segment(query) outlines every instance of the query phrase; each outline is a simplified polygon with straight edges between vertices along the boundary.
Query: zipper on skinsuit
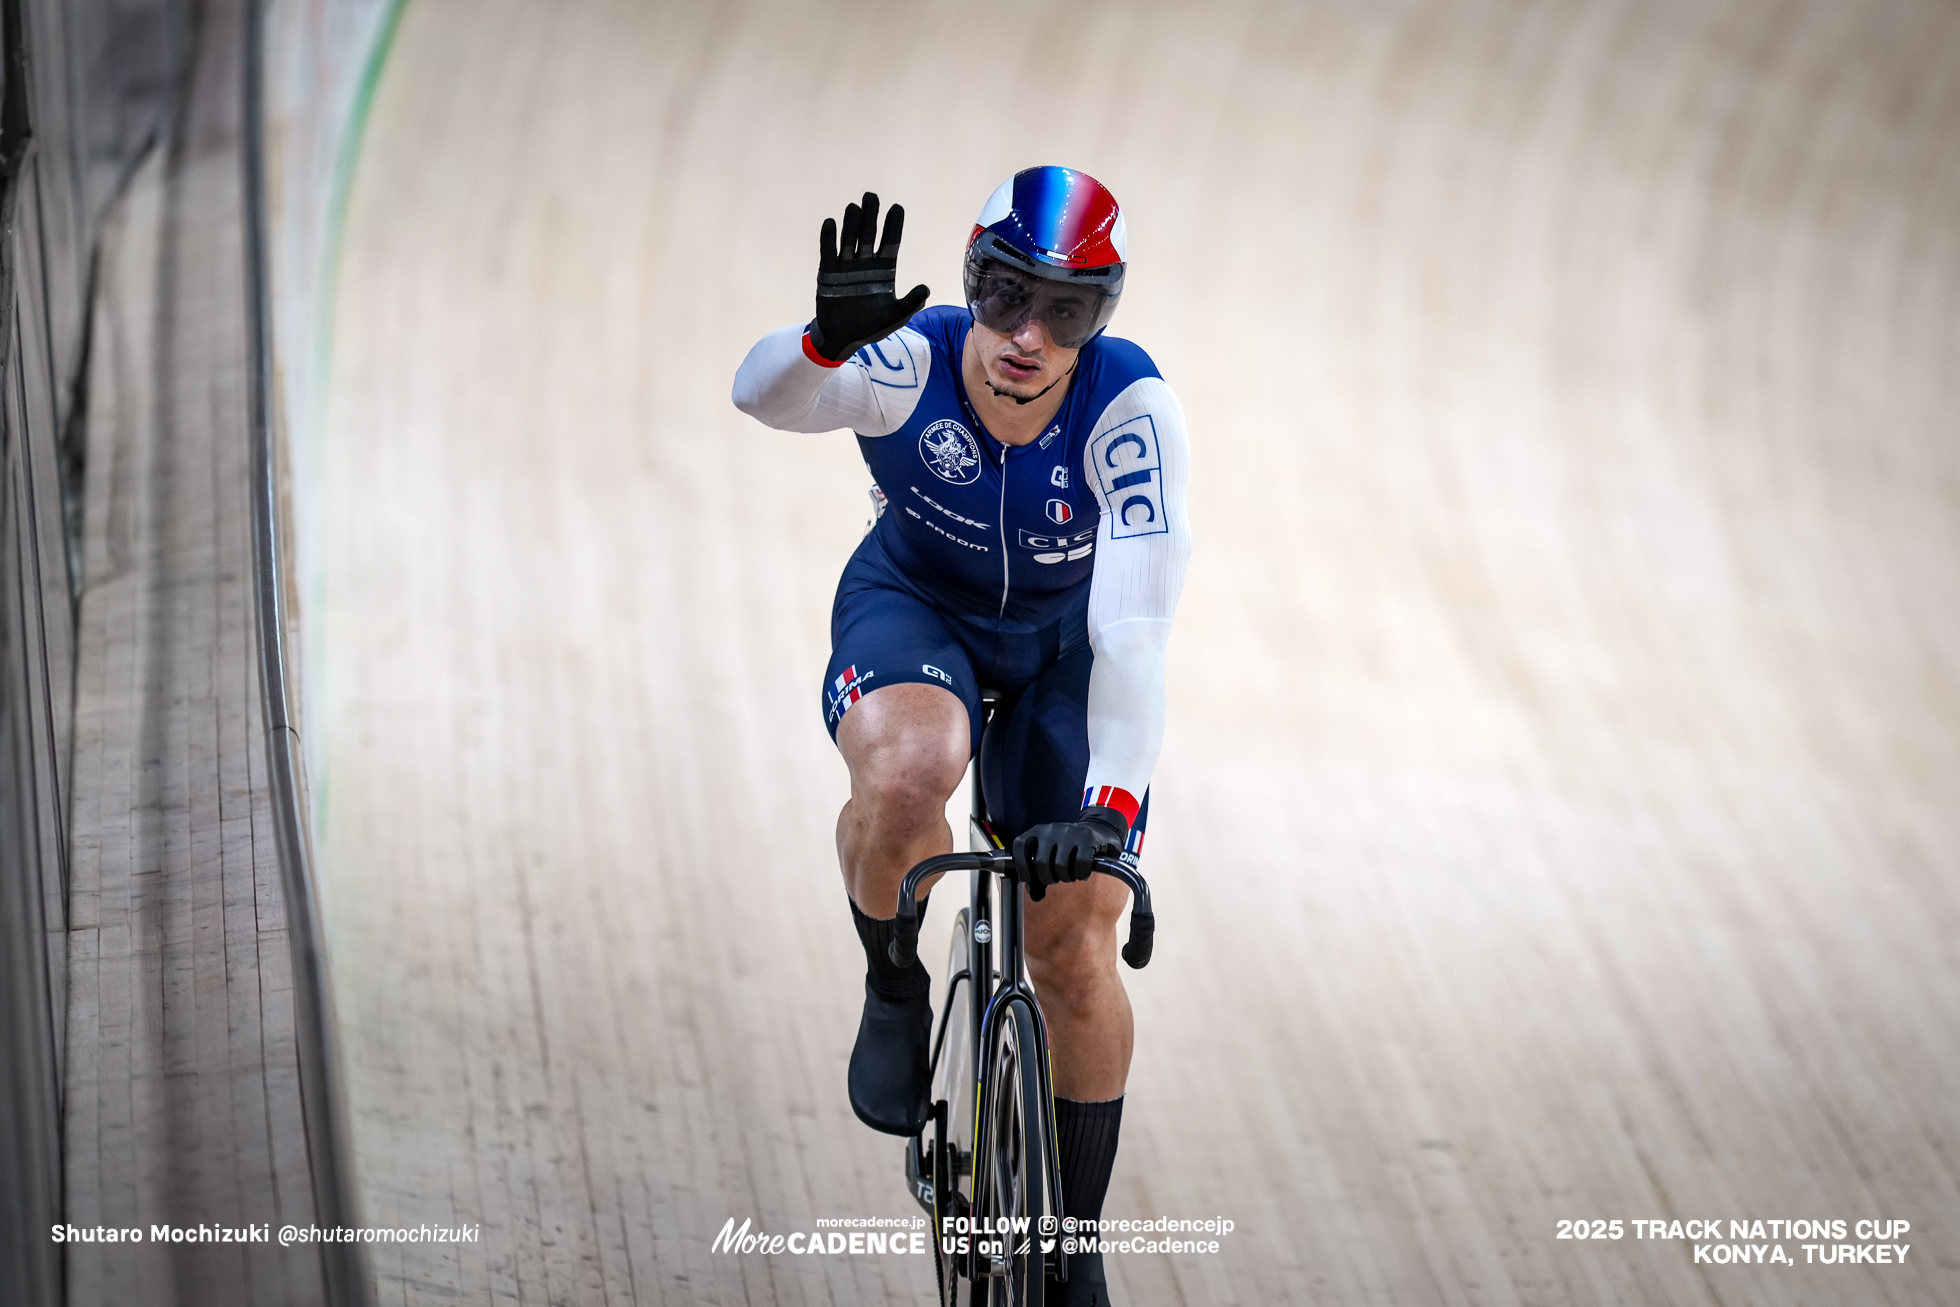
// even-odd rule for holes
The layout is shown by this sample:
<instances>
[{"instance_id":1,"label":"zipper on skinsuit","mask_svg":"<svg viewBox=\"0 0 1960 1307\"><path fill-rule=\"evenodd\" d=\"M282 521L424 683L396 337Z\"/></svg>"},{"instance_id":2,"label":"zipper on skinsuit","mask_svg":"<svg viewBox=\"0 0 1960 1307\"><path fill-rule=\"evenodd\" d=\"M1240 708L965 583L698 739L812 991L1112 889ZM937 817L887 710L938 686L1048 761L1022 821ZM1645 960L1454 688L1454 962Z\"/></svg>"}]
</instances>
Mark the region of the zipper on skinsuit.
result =
<instances>
[{"instance_id":1,"label":"zipper on skinsuit","mask_svg":"<svg viewBox=\"0 0 1960 1307\"><path fill-rule=\"evenodd\" d=\"M1000 497L999 522L1001 553L1003 564L1003 592L997 620L1003 619L1010 588L1010 564L1005 529L1006 471L1009 449L1003 442L996 441L1000 446Z\"/></svg>"}]
</instances>

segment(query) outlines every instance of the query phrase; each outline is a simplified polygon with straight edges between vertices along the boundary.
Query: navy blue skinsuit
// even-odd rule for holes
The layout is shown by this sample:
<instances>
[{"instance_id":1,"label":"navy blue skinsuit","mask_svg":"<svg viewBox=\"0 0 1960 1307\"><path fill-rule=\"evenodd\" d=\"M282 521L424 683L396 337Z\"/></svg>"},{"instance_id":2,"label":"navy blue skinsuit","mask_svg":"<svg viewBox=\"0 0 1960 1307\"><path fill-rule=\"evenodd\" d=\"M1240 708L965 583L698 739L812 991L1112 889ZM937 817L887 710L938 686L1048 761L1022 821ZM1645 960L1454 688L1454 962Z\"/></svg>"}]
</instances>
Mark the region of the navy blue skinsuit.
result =
<instances>
[{"instance_id":1,"label":"navy blue skinsuit","mask_svg":"<svg viewBox=\"0 0 1960 1307\"><path fill-rule=\"evenodd\" d=\"M1141 534L1168 529L1149 416L1113 429L1096 429L1112 400L1140 379L1160 375L1139 346L1104 334L1083 348L1061 409L1039 440L1016 448L993 439L967 400L959 363L971 316L962 308L934 307L915 315L905 332L862 350L847 366L863 366L877 386L924 387L908 420L890 434L857 439L887 505L846 566L835 597L824 696L825 721L833 736L843 716L862 695L885 685L915 682L947 687L966 703L978 750L981 686L1006 695L981 765L1001 838L1042 822L1072 819L1083 804L1089 753L1086 719L1092 653L1085 623L1102 507L1083 470L1092 435L1098 451L1112 450L1101 488L1123 516L1118 533ZM1128 847L1139 850L1148 810L1147 791ZM919 337L933 354L929 369L918 366Z\"/></svg>"}]
</instances>

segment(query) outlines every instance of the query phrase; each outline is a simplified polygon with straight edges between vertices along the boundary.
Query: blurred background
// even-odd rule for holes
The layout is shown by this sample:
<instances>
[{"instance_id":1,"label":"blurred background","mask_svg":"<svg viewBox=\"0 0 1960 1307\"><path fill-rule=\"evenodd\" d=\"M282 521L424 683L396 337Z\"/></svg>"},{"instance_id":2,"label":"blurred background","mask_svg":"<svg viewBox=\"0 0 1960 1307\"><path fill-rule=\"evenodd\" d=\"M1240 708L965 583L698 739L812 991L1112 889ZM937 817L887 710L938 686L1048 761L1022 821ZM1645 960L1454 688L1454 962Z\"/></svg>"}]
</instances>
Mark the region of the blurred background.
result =
<instances>
[{"instance_id":1,"label":"blurred background","mask_svg":"<svg viewBox=\"0 0 1960 1307\"><path fill-rule=\"evenodd\" d=\"M41 327L86 418L9 426L7 548L69 513L75 584L8 603L8 814L39 812L42 844L6 856L17 1095L19 1199L23 1301L917 1303L935 1292L926 1258L729 1256L710 1247L727 1219L784 1234L832 1218L912 1215L896 1143L855 1123L842 1092L862 970L831 843L847 780L819 718L831 594L870 511L852 438L767 432L729 405L732 372L757 336L810 315L817 227L867 188L908 209L900 276L952 302L972 215L1017 167L1060 162L1096 175L1125 206L1132 270L1113 330L1149 350L1189 414L1196 549L1170 652L1170 716L1146 860L1160 928L1152 967L1129 974L1138 1040L1107 1216L1232 1219L1219 1254L1109 1257L1118 1303L1935 1304L1960 1299L1960 1062L1960 425L1960 15L1944 3L1077 5L1017 8L484 0L215 0L167 6L175 41L88 61L75 5L55 16L78 90L30 106L150 95L107 157L129 175L68 221L81 311ZM1708 1265L1682 1240L1561 1241L1563 1219L1909 1220L1902 1265ZM47 1222L263 1220L481 1226L476 1243L284 1250L48 1244ZM9 396L34 385L26 344L7 354ZM945 910L921 954L944 958Z\"/></svg>"}]
</instances>

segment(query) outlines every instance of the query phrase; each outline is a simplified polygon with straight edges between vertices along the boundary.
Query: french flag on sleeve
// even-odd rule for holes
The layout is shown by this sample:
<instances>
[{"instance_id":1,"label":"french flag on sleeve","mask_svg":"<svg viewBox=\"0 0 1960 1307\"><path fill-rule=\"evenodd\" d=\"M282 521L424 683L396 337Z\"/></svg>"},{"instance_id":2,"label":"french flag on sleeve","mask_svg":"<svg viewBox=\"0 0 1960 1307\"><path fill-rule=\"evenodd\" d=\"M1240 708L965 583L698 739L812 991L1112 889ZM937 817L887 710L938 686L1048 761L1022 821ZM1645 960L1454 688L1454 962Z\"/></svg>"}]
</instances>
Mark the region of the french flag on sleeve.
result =
<instances>
[{"instance_id":1,"label":"french flag on sleeve","mask_svg":"<svg viewBox=\"0 0 1960 1307\"><path fill-rule=\"evenodd\" d=\"M1123 813L1128 824L1134 826L1138 817L1140 806L1139 801L1126 790L1112 786L1090 786L1085 788L1082 807L1101 806L1113 808Z\"/></svg>"}]
</instances>

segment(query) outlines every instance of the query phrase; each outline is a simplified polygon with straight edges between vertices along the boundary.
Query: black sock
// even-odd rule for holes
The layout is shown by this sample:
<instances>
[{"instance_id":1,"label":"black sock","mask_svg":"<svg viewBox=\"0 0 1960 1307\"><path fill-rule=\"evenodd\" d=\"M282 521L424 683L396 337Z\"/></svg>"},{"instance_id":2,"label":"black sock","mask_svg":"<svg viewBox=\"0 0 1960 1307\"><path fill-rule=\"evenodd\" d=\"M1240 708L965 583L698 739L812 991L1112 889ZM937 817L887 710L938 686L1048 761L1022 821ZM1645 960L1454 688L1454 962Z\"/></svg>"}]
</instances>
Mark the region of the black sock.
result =
<instances>
[{"instance_id":1,"label":"black sock","mask_svg":"<svg viewBox=\"0 0 1960 1307\"><path fill-rule=\"evenodd\" d=\"M1056 1096L1055 1103L1057 1134L1057 1149L1063 1194L1063 1213L1070 1218L1099 1220L1111 1177L1117 1146L1124 1099L1120 1096L1104 1102L1083 1102Z\"/></svg>"},{"instance_id":2,"label":"black sock","mask_svg":"<svg viewBox=\"0 0 1960 1307\"><path fill-rule=\"evenodd\" d=\"M868 967L867 977L872 991L888 1002L903 1002L930 993L931 977L917 957L906 967L899 967L890 960L889 947L895 934L897 917L880 920L867 917L852 900L851 909L856 929L866 952ZM919 920L922 927L926 903L920 903Z\"/></svg>"}]
</instances>

